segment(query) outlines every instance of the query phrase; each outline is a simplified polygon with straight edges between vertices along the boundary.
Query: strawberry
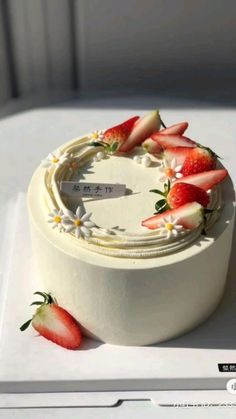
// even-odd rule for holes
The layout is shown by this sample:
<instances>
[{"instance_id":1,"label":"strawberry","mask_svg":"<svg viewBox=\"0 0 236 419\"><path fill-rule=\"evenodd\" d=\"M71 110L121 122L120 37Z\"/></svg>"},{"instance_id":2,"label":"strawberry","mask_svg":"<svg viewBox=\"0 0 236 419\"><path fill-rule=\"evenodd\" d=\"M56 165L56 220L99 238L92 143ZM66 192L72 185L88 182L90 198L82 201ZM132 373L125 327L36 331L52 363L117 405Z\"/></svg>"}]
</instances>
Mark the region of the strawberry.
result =
<instances>
[{"instance_id":1,"label":"strawberry","mask_svg":"<svg viewBox=\"0 0 236 419\"><path fill-rule=\"evenodd\" d=\"M162 132L155 132L155 133L151 135L151 138L159 143L162 148L167 149L165 148L178 147L192 147L190 148L196 147L196 143L190 139L184 136L177 134L162 134Z\"/></svg>"},{"instance_id":2,"label":"strawberry","mask_svg":"<svg viewBox=\"0 0 236 419\"><path fill-rule=\"evenodd\" d=\"M127 140L122 145L119 151L126 152L130 151L136 146L140 144L154 132L159 130L160 128L161 123L160 116L158 111L153 111L136 122Z\"/></svg>"},{"instance_id":3,"label":"strawberry","mask_svg":"<svg viewBox=\"0 0 236 419\"><path fill-rule=\"evenodd\" d=\"M188 147L172 147L174 148L169 148L164 150L162 154L162 158L168 162L170 162L174 159L175 159L176 165L183 165L184 162L187 156L192 150L192 148ZM182 173L182 168L181 171Z\"/></svg>"},{"instance_id":4,"label":"strawberry","mask_svg":"<svg viewBox=\"0 0 236 419\"><path fill-rule=\"evenodd\" d=\"M222 181L228 174L227 170L225 169L219 169L217 170L212 170L199 173L190 175L183 177L179 180L174 181L173 185L178 184L176 183L182 182L194 185L199 187L205 190L206 191L210 189L214 186Z\"/></svg>"},{"instance_id":5,"label":"strawberry","mask_svg":"<svg viewBox=\"0 0 236 419\"><path fill-rule=\"evenodd\" d=\"M202 223L204 219L204 209L199 203L195 202L191 202L174 209L169 210L164 213L155 215L142 221L142 225L150 229L156 229L162 226L166 219L171 216L175 219L178 219L178 224L182 226L187 229L194 229L198 227Z\"/></svg>"},{"instance_id":6,"label":"strawberry","mask_svg":"<svg viewBox=\"0 0 236 419\"><path fill-rule=\"evenodd\" d=\"M185 183L180 182L176 184L175 184L170 190L167 196L167 203L170 209L171 208L177 208L189 202L197 202L203 206L203 207L207 207L209 203L209 197L205 190L200 188L197 186Z\"/></svg>"},{"instance_id":7,"label":"strawberry","mask_svg":"<svg viewBox=\"0 0 236 419\"><path fill-rule=\"evenodd\" d=\"M160 133L161 134L166 134L164 135L171 134L177 134L181 135L185 132L188 127L188 122L180 122L182 123L178 123L166 128L161 130Z\"/></svg>"},{"instance_id":8,"label":"strawberry","mask_svg":"<svg viewBox=\"0 0 236 419\"><path fill-rule=\"evenodd\" d=\"M156 202L155 207L157 213L161 213L169 209L177 208L187 203L196 201L204 207L206 207L209 203L209 197L206 191L200 187L182 182L174 183L172 187L170 187L170 180L168 183L164 185L164 192L157 189L149 190L162 196L162 199Z\"/></svg>"},{"instance_id":9,"label":"strawberry","mask_svg":"<svg viewBox=\"0 0 236 419\"><path fill-rule=\"evenodd\" d=\"M211 151L210 149L202 147L197 147L195 148L190 150L190 152L186 158L183 164L182 170L182 174L185 176L210 170L212 170L215 168L217 159L216 154Z\"/></svg>"},{"instance_id":10,"label":"strawberry","mask_svg":"<svg viewBox=\"0 0 236 419\"><path fill-rule=\"evenodd\" d=\"M44 302L38 301L31 304L39 306L36 311L32 318L25 323L20 327L20 330L23 331L32 323L33 328L42 336L51 341L65 348L70 349L75 349L79 347L81 343L82 338L80 329L75 319L65 310L57 304L50 294L38 292L33 293L38 294L44 298Z\"/></svg>"},{"instance_id":11,"label":"strawberry","mask_svg":"<svg viewBox=\"0 0 236 419\"><path fill-rule=\"evenodd\" d=\"M146 139L142 144L143 147L148 153L156 155L160 155L161 154L163 150L161 146L150 137Z\"/></svg>"},{"instance_id":12,"label":"strawberry","mask_svg":"<svg viewBox=\"0 0 236 419\"><path fill-rule=\"evenodd\" d=\"M135 124L139 118L140 117L136 116L118 125L108 129L104 132L103 139L104 142L108 144L118 143L120 145L125 142L128 138Z\"/></svg>"}]
</instances>

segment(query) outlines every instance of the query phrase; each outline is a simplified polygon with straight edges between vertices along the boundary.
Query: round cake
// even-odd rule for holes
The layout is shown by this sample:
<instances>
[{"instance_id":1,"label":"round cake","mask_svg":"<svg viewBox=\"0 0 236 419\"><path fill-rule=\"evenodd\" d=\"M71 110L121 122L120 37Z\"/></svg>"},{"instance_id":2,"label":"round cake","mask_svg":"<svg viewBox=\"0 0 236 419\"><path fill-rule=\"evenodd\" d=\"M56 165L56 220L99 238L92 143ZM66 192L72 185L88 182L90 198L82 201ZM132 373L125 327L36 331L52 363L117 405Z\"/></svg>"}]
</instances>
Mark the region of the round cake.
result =
<instances>
[{"instance_id":1,"label":"round cake","mask_svg":"<svg viewBox=\"0 0 236 419\"><path fill-rule=\"evenodd\" d=\"M214 152L183 135L188 123L182 123L166 128L157 111L141 118L134 117L121 124L103 131L97 131L71 141L61 146L47 157L33 175L28 192L28 202L34 257L44 289L55 297L58 303L71 313L80 324L85 335L109 343L127 345L149 345L172 338L193 328L209 316L218 304L224 289L232 240L234 209L234 193L232 183L225 169L220 165Z\"/></svg>"}]
</instances>

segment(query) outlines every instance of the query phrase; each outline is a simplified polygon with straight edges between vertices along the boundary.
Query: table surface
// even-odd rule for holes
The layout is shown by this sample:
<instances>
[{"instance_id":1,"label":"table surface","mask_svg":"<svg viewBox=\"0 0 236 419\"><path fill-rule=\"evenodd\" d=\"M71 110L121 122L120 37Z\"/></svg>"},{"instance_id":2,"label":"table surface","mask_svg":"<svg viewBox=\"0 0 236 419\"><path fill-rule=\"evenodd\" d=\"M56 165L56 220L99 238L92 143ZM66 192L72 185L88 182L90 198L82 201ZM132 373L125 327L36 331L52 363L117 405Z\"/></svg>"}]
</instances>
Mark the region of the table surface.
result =
<instances>
[{"instance_id":1,"label":"table surface","mask_svg":"<svg viewBox=\"0 0 236 419\"><path fill-rule=\"evenodd\" d=\"M34 169L47 154L65 141L83 134L89 131L113 125L135 114L142 114L150 109L159 108L163 119L167 125L184 120L188 121L190 125L188 132L189 137L194 139L213 148L216 153L224 158L223 163L229 170L234 183L236 179L235 153L236 149L236 113L234 108L226 107L208 106L206 101L197 103L185 100L159 98L154 96L149 97L145 96L139 97L116 98L106 97L102 99L95 98L75 100L33 109L8 116L4 115L0 121L0 172L2 179L0 186L0 215L3 221L0 225L0 238L3 233L6 203L15 198L20 191L25 192ZM235 417L235 409L228 407L223 409L219 407L203 408L175 409L168 407L158 407L147 401L128 401L115 408L102 408L96 409L92 408L76 409L46 409L22 410L18 411L14 409L0 411L0 417L25 419L42 417L42 411L44 418L63 417L67 414L72 418L78 417L78 410L81 418L127 418L142 418L145 413L148 418L156 417L157 409L159 419L166 418L210 418Z\"/></svg>"}]
</instances>

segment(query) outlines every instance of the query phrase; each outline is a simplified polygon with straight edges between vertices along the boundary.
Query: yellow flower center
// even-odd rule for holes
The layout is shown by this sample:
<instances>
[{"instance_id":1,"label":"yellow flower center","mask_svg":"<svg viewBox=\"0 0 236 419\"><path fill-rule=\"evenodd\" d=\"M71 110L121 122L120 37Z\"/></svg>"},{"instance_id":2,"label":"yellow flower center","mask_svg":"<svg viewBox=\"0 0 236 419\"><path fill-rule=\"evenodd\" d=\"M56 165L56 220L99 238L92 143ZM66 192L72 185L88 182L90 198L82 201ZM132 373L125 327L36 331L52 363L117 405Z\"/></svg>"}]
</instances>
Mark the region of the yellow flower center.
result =
<instances>
[{"instance_id":1,"label":"yellow flower center","mask_svg":"<svg viewBox=\"0 0 236 419\"><path fill-rule=\"evenodd\" d=\"M59 162L59 159L55 157L52 159L53 164L54 163L55 164Z\"/></svg>"},{"instance_id":2,"label":"yellow flower center","mask_svg":"<svg viewBox=\"0 0 236 419\"><path fill-rule=\"evenodd\" d=\"M78 167L78 162L76 161L72 161L69 166L70 166L70 168L74 169Z\"/></svg>"},{"instance_id":3,"label":"yellow flower center","mask_svg":"<svg viewBox=\"0 0 236 419\"><path fill-rule=\"evenodd\" d=\"M170 223L167 223L165 226L167 230L172 231L174 228L174 224Z\"/></svg>"},{"instance_id":4,"label":"yellow flower center","mask_svg":"<svg viewBox=\"0 0 236 419\"><path fill-rule=\"evenodd\" d=\"M81 225L81 220L80 219L76 219L74 222L75 226L78 227Z\"/></svg>"},{"instance_id":5,"label":"yellow flower center","mask_svg":"<svg viewBox=\"0 0 236 419\"><path fill-rule=\"evenodd\" d=\"M56 215L54 218L54 222L59 223L61 223L62 219L59 215Z\"/></svg>"},{"instance_id":6,"label":"yellow flower center","mask_svg":"<svg viewBox=\"0 0 236 419\"><path fill-rule=\"evenodd\" d=\"M99 138L99 134L96 132L95 131L92 135L93 140L94 139L98 139Z\"/></svg>"},{"instance_id":7,"label":"yellow flower center","mask_svg":"<svg viewBox=\"0 0 236 419\"><path fill-rule=\"evenodd\" d=\"M165 171L166 176L169 177L173 177L175 173L173 169L171 168L166 168Z\"/></svg>"}]
</instances>

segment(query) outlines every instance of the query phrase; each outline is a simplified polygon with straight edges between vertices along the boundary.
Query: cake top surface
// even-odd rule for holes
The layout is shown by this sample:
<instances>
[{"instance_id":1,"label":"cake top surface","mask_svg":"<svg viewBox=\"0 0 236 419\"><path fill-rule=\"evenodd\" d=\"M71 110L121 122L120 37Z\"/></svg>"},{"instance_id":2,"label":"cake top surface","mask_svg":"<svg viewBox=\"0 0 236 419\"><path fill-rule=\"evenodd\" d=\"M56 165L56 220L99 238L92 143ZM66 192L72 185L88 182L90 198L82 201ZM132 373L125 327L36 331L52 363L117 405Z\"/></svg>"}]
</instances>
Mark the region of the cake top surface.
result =
<instances>
[{"instance_id":1,"label":"cake top surface","mask_svg":"<svg viewBox=\"0 0 236 419\"><path fill-rule=\"evenodd\" d=\"M115 127L91 133L61 146L41 162L41 201L45 215L45 223L49 222L48 228L54 228L55 234L62 233L65 240L73 241L74 245L107 256L123 258L152 258L175 253L195 242L203 234L207 234L220 215L222 204L220 184L227 175L227 171L219 166L216 154L211 150L186 137L184 132L189 125L185 122L161 129L164 124L156 111L142 118L134 117Z\"/></svg>"}]
</instances>

